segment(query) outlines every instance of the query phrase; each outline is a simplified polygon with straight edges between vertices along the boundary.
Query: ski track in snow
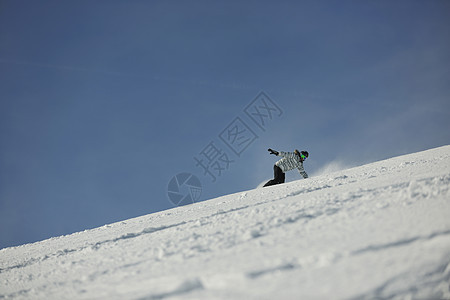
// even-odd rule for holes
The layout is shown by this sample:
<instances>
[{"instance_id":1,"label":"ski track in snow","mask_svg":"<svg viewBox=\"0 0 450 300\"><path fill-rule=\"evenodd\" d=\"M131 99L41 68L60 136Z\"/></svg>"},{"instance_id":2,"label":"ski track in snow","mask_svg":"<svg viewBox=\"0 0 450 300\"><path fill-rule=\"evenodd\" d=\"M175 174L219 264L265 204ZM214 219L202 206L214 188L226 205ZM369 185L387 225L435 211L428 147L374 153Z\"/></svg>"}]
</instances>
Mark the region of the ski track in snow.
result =
<instances>
[{"instance_id":1,"label":"ski track in snow","mask_svg":"<svg viewBox=\"0 0 450 300\"><path fill-rule=\"evenodd\" d=\"M35 243L0 250L0 299L271 299L275 298L286 299L450 299L450 146L438 148L268 188L255 189L108 225L98 228Z\"/></svg>"}]
</instances>

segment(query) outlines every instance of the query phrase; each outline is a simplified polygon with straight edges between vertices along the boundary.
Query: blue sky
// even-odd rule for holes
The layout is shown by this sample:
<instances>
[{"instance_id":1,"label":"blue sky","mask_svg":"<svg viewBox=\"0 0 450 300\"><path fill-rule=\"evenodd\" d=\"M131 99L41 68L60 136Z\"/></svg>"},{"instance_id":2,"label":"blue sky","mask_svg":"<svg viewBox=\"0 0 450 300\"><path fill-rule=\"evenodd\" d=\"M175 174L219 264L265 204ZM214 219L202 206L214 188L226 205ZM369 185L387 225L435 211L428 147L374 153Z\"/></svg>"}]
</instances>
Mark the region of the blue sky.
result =
<instances>
[{"instance_id":1,"label":"blue sky","mask_svg":"<svg viewBox=\"0 0 450 300\"><path fill-rule=\"evenodd\" d=\"M179 172L193 173L201 181L203 190L200 200L250 189L271 178L276 158L268 155L267 148L285 151L308 149L310 157L305 164L306 171L314 176L329 165L352 166L450 144L450 1L87 1L4 1L0 3L0 248L32 242L174 207L167 197L168 182ZM237 157L218 137L237 116L250 127L257 138ZM194 161L211 141L233 161L213 182ZM263 131L243 111L263 90L283 113L268 120ZM289 181L301 178L293 171L286 176Z\"/></svg>"}]
</instances>

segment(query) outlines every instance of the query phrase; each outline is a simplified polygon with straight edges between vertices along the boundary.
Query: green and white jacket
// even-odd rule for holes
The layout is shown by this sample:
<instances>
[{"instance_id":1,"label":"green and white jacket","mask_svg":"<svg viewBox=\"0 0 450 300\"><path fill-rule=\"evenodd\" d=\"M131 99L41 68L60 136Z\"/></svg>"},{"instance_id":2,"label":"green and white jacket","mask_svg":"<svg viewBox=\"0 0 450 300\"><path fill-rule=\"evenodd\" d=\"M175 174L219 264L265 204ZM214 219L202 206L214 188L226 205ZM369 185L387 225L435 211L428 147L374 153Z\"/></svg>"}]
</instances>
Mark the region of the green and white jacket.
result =
<instances>
[{"instance_id":1,"label":"green and white jacket","mask_svg":"<svg viewBox=\"0 0 450 300\"><path fill-rule=\"evenodd\" d=\"M284 157L275 163L276 167L277 166L285 173L296 168L298 169L300 174L304 178L308 178L308 176L304 169L302 160L301 160L300 156L296 154L293 152L284 152L280 151L277 156L279 156Z\"/></svg>"}]
</instances>

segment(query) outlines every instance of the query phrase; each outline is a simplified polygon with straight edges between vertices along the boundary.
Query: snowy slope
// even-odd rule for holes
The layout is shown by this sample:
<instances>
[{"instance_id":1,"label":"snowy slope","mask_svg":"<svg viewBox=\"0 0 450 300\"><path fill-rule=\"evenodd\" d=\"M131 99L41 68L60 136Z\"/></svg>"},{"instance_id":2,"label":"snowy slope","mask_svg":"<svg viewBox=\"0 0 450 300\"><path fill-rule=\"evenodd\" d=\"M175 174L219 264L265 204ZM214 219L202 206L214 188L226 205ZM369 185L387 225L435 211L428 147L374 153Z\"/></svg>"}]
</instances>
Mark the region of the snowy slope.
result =
<instances>
[{"instance_id":1,"label":"snowy slope","mask_svg":"<svg viewBox=\"0 0 450 300\"><path fill-rule=\"evenodd\" d=\"M0 299L283 299L369 299L378 298L418 299L450 298L450 146L434 149L277 186L238 193L97 228L32 244L0 250Z\"/></svg>"}]
</instances>

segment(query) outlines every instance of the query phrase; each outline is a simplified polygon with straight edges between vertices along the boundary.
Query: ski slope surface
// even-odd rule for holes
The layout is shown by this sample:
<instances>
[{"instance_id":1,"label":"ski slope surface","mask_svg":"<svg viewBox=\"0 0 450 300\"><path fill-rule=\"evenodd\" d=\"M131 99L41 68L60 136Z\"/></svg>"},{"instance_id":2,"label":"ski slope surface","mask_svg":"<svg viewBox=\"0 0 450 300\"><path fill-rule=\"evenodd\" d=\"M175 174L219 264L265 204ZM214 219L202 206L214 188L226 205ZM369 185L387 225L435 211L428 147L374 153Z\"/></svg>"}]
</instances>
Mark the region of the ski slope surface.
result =
<instances>
[{"instance_id":1,"label":"ski slope surface","mask_svg":"<svg viewBox=\"0 0 450 300\"><path fill-rule=\"evenodd\" d=\"M385 160L354 168L275 186L237 193L88 230L35 243L0 250L0 299L355 299L450 299L450 145L438 148Z\"/></svg>"}]
</instances>

